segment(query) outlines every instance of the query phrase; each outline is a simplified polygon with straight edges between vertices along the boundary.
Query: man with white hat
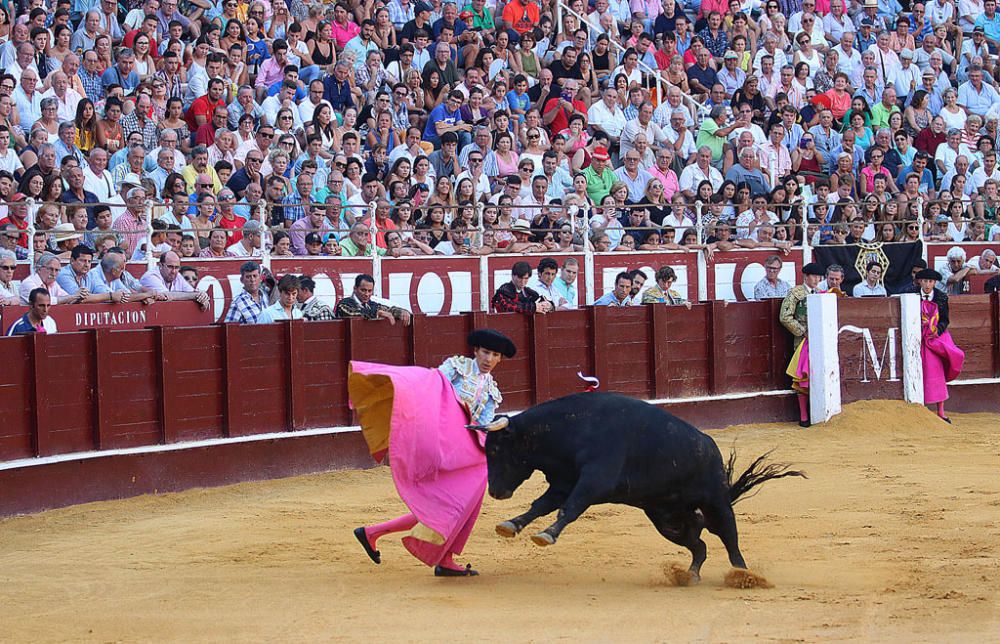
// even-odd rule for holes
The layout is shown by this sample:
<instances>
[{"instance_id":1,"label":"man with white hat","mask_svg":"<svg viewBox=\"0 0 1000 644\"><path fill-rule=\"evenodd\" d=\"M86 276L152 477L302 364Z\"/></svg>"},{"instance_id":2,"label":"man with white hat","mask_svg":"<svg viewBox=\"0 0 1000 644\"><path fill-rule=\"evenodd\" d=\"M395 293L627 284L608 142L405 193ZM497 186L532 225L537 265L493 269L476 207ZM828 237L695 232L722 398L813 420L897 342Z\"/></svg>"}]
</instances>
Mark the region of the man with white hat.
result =
<instances>
[{"instance_id":1,"label":"man with white hat","mask_svg":"<svg viewBox=\"0 0 1000 644\"><path fill-rule=\"evenodd\" d=\"M913 92L921 86L921 73L919 68L913 63L914 57L914 52L909 49L904 49L899 53L900 66L896 71L895 75L892 81L899 99L908 104Z\"/></svg>"},{"instance_id":2,"label":"man with white hat","mask_svg":"<svg viewBox=\"0 0 1000 644\"><path fill-rule=\"evenodd\" d=\"M121 182L118 192L113 193L107 200L107 203L111 204L112 220L114 222L126 212L126 196L129 190L141 186L141 181L138 175L134 173L126 173Z\"/></svg>"},{"instance_id":3,"label":"man with white hat","mask_svg":"<svg viewBox=\"0 0 1000 644\"><path fill-rule=\"evenodd\" d=\"M60 223L50 231L57 248L60 259L64 259L69 258L71 251L81 243L83 234L76 231L72 223Z\"/></svg>"}]
</instances>

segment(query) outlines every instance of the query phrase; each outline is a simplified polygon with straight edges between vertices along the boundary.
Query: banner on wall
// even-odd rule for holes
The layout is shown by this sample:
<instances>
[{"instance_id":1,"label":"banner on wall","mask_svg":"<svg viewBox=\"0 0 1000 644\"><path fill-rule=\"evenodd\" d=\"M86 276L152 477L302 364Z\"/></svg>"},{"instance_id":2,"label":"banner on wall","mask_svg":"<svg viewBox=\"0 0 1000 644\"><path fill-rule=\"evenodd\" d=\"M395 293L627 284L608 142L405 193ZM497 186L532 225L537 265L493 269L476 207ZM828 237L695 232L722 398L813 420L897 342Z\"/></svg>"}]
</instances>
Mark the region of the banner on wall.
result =
<instances>
[{"instance_id":1,"label":"banner on wall","mask_svg":"<svg viewBox=\"0 0 1000 644\"><path fill-rule=\"evenodd\" d=\"M820 246L813 248L815 261L826 267L835 264L843 266L845 270L844 285L841 290L850 294L856 284L863 280L866 267L872 263L878 263L883 268L883 282L889 294L904 293L912 284L911 270L915 263L922 258L922 242L902 243L879 243L858 244L827 246Z\"/></svg>"}]
</instances>

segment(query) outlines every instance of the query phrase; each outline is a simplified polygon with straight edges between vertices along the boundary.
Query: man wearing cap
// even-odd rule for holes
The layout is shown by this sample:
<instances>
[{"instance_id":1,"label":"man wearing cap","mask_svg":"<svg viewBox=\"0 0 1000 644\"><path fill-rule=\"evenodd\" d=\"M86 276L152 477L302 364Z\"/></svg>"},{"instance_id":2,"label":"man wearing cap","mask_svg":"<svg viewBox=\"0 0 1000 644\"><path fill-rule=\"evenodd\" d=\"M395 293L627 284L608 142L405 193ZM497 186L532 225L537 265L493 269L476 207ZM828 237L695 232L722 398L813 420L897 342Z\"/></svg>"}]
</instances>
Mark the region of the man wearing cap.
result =
<instances>
[{"instance_id":1,"label":"man wearing cap","mask_svg":"<svg viewBox=\"0 0 1000 644\"><path fill-rule=\"evenodd\" d=\"M413 8L413 17L403 25L399 34L399 39L400 45L414 42L416 38L416 31L425 31L428 35L432 33L433 28L430 22L433 10L432 6L428 2L420 1L415 4Z\"/></svg>"},{"instance_id":2,"label":"man wearing cap","mask_svg":"<svg viewBox=\"0 0 1000 644\"><path fill-rule=\"evenodd\" d=\"M18 231L23 231L18 240L17 245L27 250L28 246L28 239L27 235L28 225L28 209L26 201L26 197L22 192L17 192L8 198L7 217L0 219L0 229L8 225L13 225Z\"/></svg>"},{"instance_id":3,"label":"man wearing cap","mask_svg":"<svg viewBox=\"0 0 1000 644\"><path fill-rule=\"evenodd\" d=\"M717 77L717 81L723 85L727 98L731 98L736 91L742 87L746 79L746 73L737 66L738 60L738 56L734 50L727 50L724 55L723 69L718 72Z\"/></svg>"},{"instance_id":4,"label":"man wearing cap","mask_svg":"<svg viewBox=\"0 0 1000 644\"><path fill-rule=\"evenodd\" d=\"M816 263L809 263L802 267L803 283L791 288L782 303L778 320L792 333L795 344L795 351L786 371L793 379L793 389L797 390L800 415L799 425L804 428L810 426L808 402L809 380L809 371L807 329L808 316L806 299L809 295L817 293L817 288L824 276L823 267Z\"/></svg>"},{"instance_id":5,"label":"man wearing cap","mask_svg":"<svg viewBox=\"0 0 1000 644\"><path fill-rule=\"evenodd\" d=\"M80 244L80 241L83 237L83 233L76 231L72 223L67 222L56 225L51 230L52 239L56 245L58 257L62 260L69 258L73 249Z\"/></svg>"},{"instance_id":6,"label":"man wearing cap","mask_svg":"<svg viewBox=\"0 0 1000 644\"><path fill-rule=\"evenodd\" d=\"M595 204L600 204L602 199L608 195L612 186L617 179L610 166L610 156L606 147L596 147L592 155L591 165L584 170L583 174L587 181L587 194Z\"/></svg>"},{"instance_id":7,"label":"man wearing cap","mask_svg":"<svg viewBox=\"0 0 1000 644\"><path fill-rule=\"evenodd\" d=\"M904 49L899 53L900 66L897 70L892 82L898 96L904 104L909 104L912 93L920 87L921 83L921 73L919 68L913 64L914 52L909 49Z\"/></svg>"}]
</instances>

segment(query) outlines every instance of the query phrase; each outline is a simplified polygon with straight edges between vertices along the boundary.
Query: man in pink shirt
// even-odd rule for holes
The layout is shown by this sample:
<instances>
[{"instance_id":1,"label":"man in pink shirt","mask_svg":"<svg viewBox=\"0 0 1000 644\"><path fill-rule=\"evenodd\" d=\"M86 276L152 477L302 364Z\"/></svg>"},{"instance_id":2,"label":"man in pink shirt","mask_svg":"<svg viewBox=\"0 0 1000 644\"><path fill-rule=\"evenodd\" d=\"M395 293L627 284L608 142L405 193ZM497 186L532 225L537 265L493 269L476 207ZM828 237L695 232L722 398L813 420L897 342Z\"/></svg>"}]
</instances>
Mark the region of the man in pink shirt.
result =
<instances>
[{"instance_id":1,"label":"man in pink shirt","mask_svg":"<svg viewBox=\"0 0 1000 644\"><path fill-rule=\"evenodd\" d=\"M180 275L181 264L179 255L171 250L161 255L157 267L144 274L140 280L140 284L148 290L160 294L166 294L169 301L196 301L203 311L208 307L209 299L205 292L196 290Z\"/></svg>"}]
</instances>

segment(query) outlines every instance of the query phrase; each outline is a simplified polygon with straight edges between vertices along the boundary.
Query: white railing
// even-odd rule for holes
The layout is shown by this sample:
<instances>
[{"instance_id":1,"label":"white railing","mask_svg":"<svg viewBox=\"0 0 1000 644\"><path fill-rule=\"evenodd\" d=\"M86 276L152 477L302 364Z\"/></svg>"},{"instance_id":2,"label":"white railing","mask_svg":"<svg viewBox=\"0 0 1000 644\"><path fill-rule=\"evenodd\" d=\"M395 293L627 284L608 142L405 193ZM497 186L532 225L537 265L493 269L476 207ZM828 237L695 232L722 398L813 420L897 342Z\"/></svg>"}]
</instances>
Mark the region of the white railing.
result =
<instances>
[{"instance_id":1,"label":"white railing","mask_svg":"<svg viewBox=\"0 0 1000 644\"><path fill-rule=\"evenodd\" d=\"M655 91L657 105L662 105L662 88L664 84L670 87L678 87L672 83L658 70L652 68L641 60L640 56L638 63L639 68L643 70L654 83L653 91ZM588 41L590 40L594 26L587 17L578 13L561 0L556 0L557 22L558 28L562 29L562 17L565 12L575 17L588 32ZM687 93L682 92L682 99L688 106L696 123L702 115L708 112L708 108L703 104L697 101ZM625 53L626 48L609 35L609 42L614 49L618 51L620 60L621 55Z\"/></svg>"}]
</instances>

